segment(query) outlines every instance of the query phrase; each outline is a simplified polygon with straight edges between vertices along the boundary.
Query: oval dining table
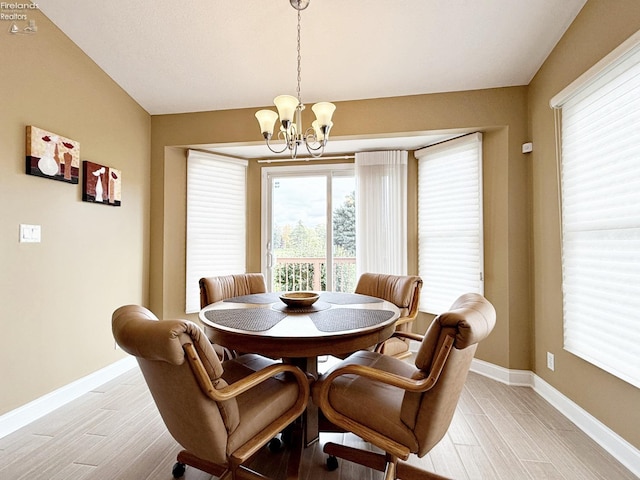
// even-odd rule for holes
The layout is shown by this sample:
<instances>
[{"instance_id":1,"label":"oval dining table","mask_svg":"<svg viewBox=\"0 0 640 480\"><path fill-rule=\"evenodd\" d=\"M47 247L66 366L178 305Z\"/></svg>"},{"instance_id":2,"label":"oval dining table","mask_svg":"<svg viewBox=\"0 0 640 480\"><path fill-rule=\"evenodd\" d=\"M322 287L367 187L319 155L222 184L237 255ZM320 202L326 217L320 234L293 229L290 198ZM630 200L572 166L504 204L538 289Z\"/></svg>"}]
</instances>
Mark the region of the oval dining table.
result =
<instances>
[{"instance_id":1,"label":"oval dining table","mask_svg":"<svg viewBox=\"0 0 640 480\"><path fill-rule=\"evenodd\" d=\"M289 307L282 302L278 293L252 294L223 300L204 307L199 314L208 338L213 342L234 351L259 354L293 363L315 379L318 374L318 357L326 355L342 356L355 351L370 348L392 336L399 313L398 306L382 299L353 293L319 292L320 296L318 301L309 307L295 308ZM310 400L304 420L304 439L307 446L318 439L318 409Z\"/></svg>"}]
</instances>

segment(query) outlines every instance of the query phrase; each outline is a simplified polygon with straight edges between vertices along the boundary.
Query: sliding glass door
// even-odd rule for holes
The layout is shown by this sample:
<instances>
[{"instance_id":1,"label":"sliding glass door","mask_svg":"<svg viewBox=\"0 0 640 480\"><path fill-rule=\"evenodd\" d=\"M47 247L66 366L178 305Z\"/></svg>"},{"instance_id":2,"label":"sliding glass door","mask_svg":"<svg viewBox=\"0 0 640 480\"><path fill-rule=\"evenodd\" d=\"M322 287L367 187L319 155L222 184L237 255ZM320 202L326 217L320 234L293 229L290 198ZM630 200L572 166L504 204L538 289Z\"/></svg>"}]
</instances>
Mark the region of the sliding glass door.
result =
<instances>
[{"instance_id":1,"label":"sliding glass door","mask_svg":"<svg viewBox=\"0 0 640 480\"><path fill-rule=\"evenodd\" d=\"M263 270L271 291L298 291L305 290L328 291L353 291L355 284L355 180L352 165L333 165L327 166L268 167L263 169L263 210L262 214Z\"/></svg>"}]
</instances>

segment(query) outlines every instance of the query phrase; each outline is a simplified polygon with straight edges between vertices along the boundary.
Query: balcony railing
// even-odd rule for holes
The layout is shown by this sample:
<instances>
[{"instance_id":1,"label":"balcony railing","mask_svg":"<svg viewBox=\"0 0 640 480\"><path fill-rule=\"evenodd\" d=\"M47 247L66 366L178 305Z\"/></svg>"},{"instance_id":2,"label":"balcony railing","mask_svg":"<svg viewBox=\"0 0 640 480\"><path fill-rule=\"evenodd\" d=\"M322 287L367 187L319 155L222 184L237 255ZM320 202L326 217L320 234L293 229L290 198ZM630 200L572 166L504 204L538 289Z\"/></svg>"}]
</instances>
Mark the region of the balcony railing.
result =
<instances>
[{"instance_id":1,"label":"balcony railing","mask_svg":"<svg viewBox=\"0 0 640 480\"><path fill-rule=\"evenodd\" d=\"M273 291L298 291L311 290L320 291L353 292L356 284L356 257L338 257L333 259L333 285L327 286L326 263L326 258L305 257L307 258L277 258L273 271Z\"/></svg>"}]
</instances>

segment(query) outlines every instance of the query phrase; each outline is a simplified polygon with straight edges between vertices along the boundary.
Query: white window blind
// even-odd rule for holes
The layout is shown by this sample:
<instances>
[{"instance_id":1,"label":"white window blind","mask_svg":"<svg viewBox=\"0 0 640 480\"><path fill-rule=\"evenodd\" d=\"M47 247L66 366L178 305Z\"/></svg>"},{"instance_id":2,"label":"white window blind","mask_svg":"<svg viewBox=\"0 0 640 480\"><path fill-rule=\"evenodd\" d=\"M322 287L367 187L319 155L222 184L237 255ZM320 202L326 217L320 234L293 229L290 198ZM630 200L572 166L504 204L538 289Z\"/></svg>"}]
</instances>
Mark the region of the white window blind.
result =
<instances>
[{"instance_id":1,"label":"white window blind","mask_svg":"<svg viewBox=\"0 0 640 480\"><path fill-rule=\"evenodd\" d=\"M424 148L415 152L418 163L418 244L419 273L423 280L420 310L437 315L449 309L460 294L471 292L483 294L483 253L482 186L482 134L475 133L434 146Z\"/></svg>"},{"instance_id":2,"label":"white window blind","mask_svg":"<svg viewBox=\"0 0 640 480\"><path fill-rule=\"evenodd\" d=\"M570 86L558 96L552 106L561 109L561 188L564 349L640 388L640 48L638 35L633 48L628 42L623 52L618 50L579 79L579 85Z\"/></svg>"},{"instance_id":3,"label":"white window blind","mask_svg":"<svg viewBox=\"0 0 640 480\"><path fill-rule=\"evenodd\" d=\"M187 202L186 255L186 314L200 310L199 289L199 281L200 277L242 273L246 271L246 172L247 162L190 150L187 162Z\"/></svg>"}]
</instances>

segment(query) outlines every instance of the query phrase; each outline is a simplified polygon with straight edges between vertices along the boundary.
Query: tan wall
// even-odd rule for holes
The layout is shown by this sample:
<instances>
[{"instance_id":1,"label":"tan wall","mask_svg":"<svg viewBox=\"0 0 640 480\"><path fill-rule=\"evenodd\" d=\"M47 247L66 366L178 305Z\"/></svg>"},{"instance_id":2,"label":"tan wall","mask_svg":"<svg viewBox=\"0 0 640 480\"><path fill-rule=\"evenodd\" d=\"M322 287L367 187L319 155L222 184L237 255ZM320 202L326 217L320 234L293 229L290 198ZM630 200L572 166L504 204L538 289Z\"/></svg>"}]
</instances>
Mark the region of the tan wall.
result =
<instances>
[{"instance_id":1,"label":"tan wall","mask_svg":"<svg viewBox=\"0 0 640 480\"><path fill-rule=\"evenodd\" d=\"M127 303L146 303L148 298L149 166L150 117L78 48L38 11L28 14L37 21L38 33L31 35L9 35L7 22L0 22L0 89L2 93L0 111L0 322L2 334L0 338L0 415L108 365L123 357L123 353L115 350L110 327L111 313L117 306ZM26 125L34 125L80 142L80 158L120 169L123 177L122 206L118 208L81 202L81 186L25 175L25 129ZM18 244L19 223L42 225L42 244Z\"/></svg>"},{"instance_id":2,"label":"tan wall","mask_svg":"<svg viewBox=\"0 0 640 480\"><path fill-rule=\"evenodd\" d=\"M532 155L533 227L533 262L535 327L534 347L535 355L533 369L541 377L635 446L640 449L640 390L563 350L562 302L561 287L561 252L559 226L559 210L553 111L549 106L550 99L561 90L640 28L640 2L633 0L594 1L590 0L547 60L530 85L529 96L531 129L534 148ZM555 353L555 372L546 368L546 351Z\"/></svg>"},{"instance_id":3,"label":"tan wall","mask_svg":"<svg viewBox=\"0 0 640 480\"><path fill-rule=\"evenodd\" d=\"M109 322L112 310L123 303L148 303L158 315L184 317L185 145L259 141L253 109L159 116L151 118L39 12L32 12L40 30L32 36L0 34L2 104L0 122L0 229L1 303L0 378L5 386L0 399L1 414L124 357L114 349ZM486 295L498 309L498 327L477 353L481 359L513 369L530 369L636 446L640 447L638 419L639 390L562 351L562 322L559 232L553 120L548 104L551 97L640 27L640 4L635 0L590 0L529 87L524 87L338 103L333 136L368 135L421 131L479 130L485 132L484 161ZM80 187L24 175L24 133L30 123L71 138L81 143L81 158L116 167L123 171L123 207L115 208L82 203ZM248 270L260 269L260 167L252 161L249 170ZM410 269L417 267L415 211L416 189L413 183L409 192ZM42 224L43 243L21 246L17 241L19 223ZM556 372L545 368L545 351L556 353ZM533 139L535 151L529 156L520 154L520 144ZM424 331L428 319L422 317L417 328ZM413 157L410 172L416 172Z\"/></svg>"},{"instance_id":4,"label":"tan wall","mask_svg":"<svg viewBox=\"0 0 640 480\"><path fill-rule=\"evenodd\" d=\"M486 295L497 306L499 321L495 332L479 349L478 358L509 368L529 369L531 365L529 304L528 159L520 153L521 144L527 140L526 105L526 87L337 103L333 136L362 135L375 135L392 132L480 130L484 132L485 257ZM151 306L158 314L166 317L184 317L185 266L184 243L185 217L185 177L183 149L167 147L203 144L260 141L253 109L247 109L152 117L152 251ZM260 165L251 161L248 174L249 204L247 270L260 270ZM409 265L416 269L416 190L414 182L409 192L411 220L409 225L410 243L414 249L409 255ZM416 181L415 159L412 159L410 183ZM422 331L427 327L423 319L417 327Z\"/></svg>"}]
</instances>

